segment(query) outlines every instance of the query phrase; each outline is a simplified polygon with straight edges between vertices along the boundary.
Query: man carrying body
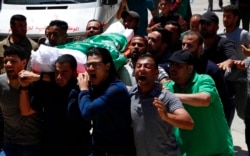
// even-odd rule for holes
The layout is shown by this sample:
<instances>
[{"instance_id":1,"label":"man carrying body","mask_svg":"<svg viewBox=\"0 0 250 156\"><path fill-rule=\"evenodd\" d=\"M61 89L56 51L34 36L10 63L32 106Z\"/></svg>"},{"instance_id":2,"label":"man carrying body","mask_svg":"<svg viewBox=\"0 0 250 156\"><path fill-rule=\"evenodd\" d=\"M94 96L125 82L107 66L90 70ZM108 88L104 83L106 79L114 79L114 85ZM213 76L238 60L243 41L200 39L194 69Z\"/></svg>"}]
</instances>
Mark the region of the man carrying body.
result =
<instances>
[{"instance_id":1,"label":"man carrying body","mask_svg":"<svg viewBox=\"0 0 250 156\"><path fill-rule=\"evenodd\" d=\"M19 106L19 97L22 93L27 91L29 88L22 86L18 78L18 73L23 70L24 70L27 63L26 53L21 46L15 45L11 45L5 49L4 54L4 66L6 73L0 75L0 106L3 113L4 125L4 140L3 151L6 155L15 156L19 156L23 155L30 156L41 156L42 154L41 146L42 140L42 120L41 113L36 112L30 116L22 116Z\"/></svg>"},{"instance_id":2,"label":"man carrying body","mask_svg":"<svg viewBox=\"0 0 250 156\"><path fill-rule=\"evenodd\" d=\"M67 36L68 25L65 21L57 20L53 20L53 22L52 20L47 28L47 33L46 35L49 41L48 45L53 47L56 46L65 44L67 41L68 34Z\"/></svg>"},{"instance_id":3,"label":"man carrying body","mask_svg":"<svg viewBox=\"0 0 250 156\"><path fill-rule=\"evenodd\" d=\"M91 20L87 23L86 30L86 37L89 38L89 37L103 33L103 26L101 22L97 20L93 19Z\"/></svg>"},{"instance_id":4,"label":"man carrying body","mask_svg":"<svg viewBox=\"0 0 250 156\"><path fill-rule=\"evenodd\" d=\"M43 112L44 116L44 126L43 130L44 134L43 138L44 140L44 154L48 156L61 155L59 156L76 155L88 156L89 152L90 144L90 122L73 118L69 118L67 113L68 109L68 98L70 91L75 87L77 80L76 81L77 72L76 74L77 63L75 58L72 55L66 54L59 57L58 58L55 63L55 72L50 74L46 73L37 74L27 71L21 71L19 75L22 85L27 86L32 85L30 90L22 91L20 97L20 108L22 115L29 116L36 112Z\"/></svg>"},{"instance_id":5,"label":"man carrying body","mask_svg":"<svg viewBox=\"0 0 250 156\"><path fill-rule=\"evenodd\" d=\"M29 61L31 53L32 50L36 50L38 48L38 44L34 41L28 37L26 36L27 30L27 28L26 17L22 15L16 14L18 15L13 15L10 20L10 26L12 33L6 38L0 42L0 70L3 70L0 72L4 72L3 67L3 57L4 47L2 46L9 46L14 44L18 45L24 49L26 56L27 61Z\"/></svg>"}]
</instances>

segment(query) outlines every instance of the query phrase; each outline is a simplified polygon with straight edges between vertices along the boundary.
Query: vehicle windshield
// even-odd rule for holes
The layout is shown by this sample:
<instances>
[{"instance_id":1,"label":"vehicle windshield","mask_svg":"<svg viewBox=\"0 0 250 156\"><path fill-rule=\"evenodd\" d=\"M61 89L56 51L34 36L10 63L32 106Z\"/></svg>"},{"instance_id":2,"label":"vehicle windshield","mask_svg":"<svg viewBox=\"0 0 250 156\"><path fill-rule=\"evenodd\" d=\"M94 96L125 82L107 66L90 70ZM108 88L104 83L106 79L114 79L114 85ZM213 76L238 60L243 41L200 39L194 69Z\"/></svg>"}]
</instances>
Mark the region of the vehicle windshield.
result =
<instances>
[{"instance_id":1,"label":"vehicle windshield","mask_svg":"<svg viewBox=\"0 0 250 156\"><path fill-rule=\"evenodd\" d=\"M96 0L4 0L4 3L7 4L19 4L23 5L38 4L67 4L82 3L96 2Z\"/></svg>"}]
</instances>

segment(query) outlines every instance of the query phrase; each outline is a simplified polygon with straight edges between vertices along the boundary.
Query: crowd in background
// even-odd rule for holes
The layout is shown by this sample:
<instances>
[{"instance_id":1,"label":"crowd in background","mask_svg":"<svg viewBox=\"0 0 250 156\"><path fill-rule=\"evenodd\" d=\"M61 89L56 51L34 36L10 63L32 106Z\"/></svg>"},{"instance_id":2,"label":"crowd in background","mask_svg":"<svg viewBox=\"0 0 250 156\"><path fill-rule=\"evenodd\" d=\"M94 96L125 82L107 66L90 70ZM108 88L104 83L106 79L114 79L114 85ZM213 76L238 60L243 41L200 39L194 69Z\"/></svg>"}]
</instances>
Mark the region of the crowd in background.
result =
<instances>
[{"instance_id":1,"label":"crowd in background","mask_svg":"<svg viewBox=\"0 0 250 156\"><path fill-rule=\"evenodd\" d=\"M109 49L102 47L94 46L87 49L86 54L85 72L77 72L78 61L73 55L67 53L60 56L53 62L54 72L40 72L34 71L30 61L32 51L36 51L42 45L54 48L68 44L67 37L68 23L62 20L52 20L46 28L44 36L36 42L27 36L27 28L26 17L18 14L11 17L10 22L11 34L0 42L0 67L1 71L0 80L0 156L65 156L176 156L180 155L185 156L219 155L234 156L234 146L230 128L234 115L238 115L245 122L245 141L249 151L250 147L250 46L249 21L250 1L246 0L231 1L231 5L223 6L223 1L219 0L219 5L223 12L223 29L219 29L219 18L213 10L212 1L209 0L208 11L202 14L192 13L189 0L122 0L121 4L116 16L125 28L133 30L133 36L128 42L125 50L120 52L126 57L126 62L118 70ZM102 35L105 30L101 21L93 19L86 24L86 39ZM153 18L148 20L148 8L151 12ZM87 42L85 40L75 43Z\"/></svg>"}]
</instances>

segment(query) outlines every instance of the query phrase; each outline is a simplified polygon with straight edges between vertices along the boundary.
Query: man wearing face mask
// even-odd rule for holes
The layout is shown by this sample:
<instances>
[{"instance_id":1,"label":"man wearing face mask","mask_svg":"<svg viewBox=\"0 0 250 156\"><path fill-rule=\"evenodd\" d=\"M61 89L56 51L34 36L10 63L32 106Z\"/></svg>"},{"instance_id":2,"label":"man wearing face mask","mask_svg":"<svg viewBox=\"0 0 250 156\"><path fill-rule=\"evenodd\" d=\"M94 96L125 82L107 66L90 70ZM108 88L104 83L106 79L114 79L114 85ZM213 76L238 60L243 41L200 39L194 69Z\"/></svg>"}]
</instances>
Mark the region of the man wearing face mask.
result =
<instances>
[{"instance_id":1,"label":"man wearing face mask","mask_svg":"<svg viewBox=\"0 0 250 156\"><path fill-rule=\"evenodd\" d=\"M130 50L130 58L126 65L125 65L118 70L118 74L120 79L128 86L132 86L136 84L136 82L134 72L134 67L136 62L140 55L147 53L148 42L146 38L142 36L136 35L131 40L129 48ZM159 74L157 80L158 81L162 83L166 82L168 79L168 75L163 68L159 67L158 66L159 72Z\"/></svg>"}]
</instances>

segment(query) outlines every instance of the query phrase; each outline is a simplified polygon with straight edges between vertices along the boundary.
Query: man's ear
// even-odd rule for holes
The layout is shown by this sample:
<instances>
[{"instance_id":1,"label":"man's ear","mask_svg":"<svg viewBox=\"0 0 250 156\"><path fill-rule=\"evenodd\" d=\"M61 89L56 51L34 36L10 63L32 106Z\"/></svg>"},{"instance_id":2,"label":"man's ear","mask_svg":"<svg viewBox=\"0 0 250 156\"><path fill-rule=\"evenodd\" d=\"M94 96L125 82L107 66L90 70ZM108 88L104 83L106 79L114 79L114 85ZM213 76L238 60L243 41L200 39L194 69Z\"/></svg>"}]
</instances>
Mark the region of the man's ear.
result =
<instances>
[{"instance_id":1,"label":"man's ear","mask_svg":"<svg viewBox=\"0 0 250 156\"><path fill-rule=\"evenodd\" d=\"M25 68L28 62L27 63L27 59L23 59L22 62L23 67Z\"/></svg>"},{"instance_id":2,"label":"man's ear","mask_svg":"<svg viewBox=\"0 0 250 156\"><path fill-rule=\"evenodd\" d=\"M191 73L193 72L194 68L194 66L193 65L189 65L188 68L188 72Z\"/></svg>"},{"instance_id":3,"label":"man's ear","mask_svg":"<svg viewBox=\"0 0 250 156\"><path fill-rule=\"evenodd\" d=\"M141 27L140 26L140 21L138 21L137 24L137 28Z\"/></svg>"},{"instance_id":4,"label":"man's ear","mask_svg":"<svg viewBox=\"0 0 250 156\"><path fill-rule=\"evenodd\" d=\"M68 36L67 32L64 36L65 43L66 41L67 43Z\"/></svg>"},{"instance_id":5,"label":"man's ear","mask_svg":"<svg viewBox=\"0 0 250 156\"><path fill-rule=\"evenodd\" d=\"M200 45L198 48L199 52L198 56L200 56L202 52L203 48L203 45Z\"/></svg>"},{"instance_id":6,"label":"man's ear","mask_svg":"<svg viewBox=\"0 0 250 156\"><path fill-rule=\"evenodd\" d=\"M155 72L155 79L157 79L159 74L159 70L157 69Z\"/></svg>"},{"instance_id":7,"label":"man's ear","mask_svg":"<svg viewBox=\"0 0 250 156\"><path fill-rule=\"evenodd\" d=\"M14 25L10 25L11 30L15 29L14 28Z\"/></svg>"},{"instance_id":8,"label":"man's ear","mask_svg":"<svg viewBox=\"0 0 250 156\"><path fill-rule=\"evenodd\" d=\"M78 75L77 70L74 70L72 75L74 76L72 77L77 77Z\"/></svg>"},{"instance_id":9,"label":"man's ear","mask_svg":"<svg viewBox=\"0 0 250 156\"><path fill-rule=\"evenodd\" d=\"M110 69L110 63L107 63L105 64L106 70L107 71L111 70Z\"/></svg>"}]
</instances>

